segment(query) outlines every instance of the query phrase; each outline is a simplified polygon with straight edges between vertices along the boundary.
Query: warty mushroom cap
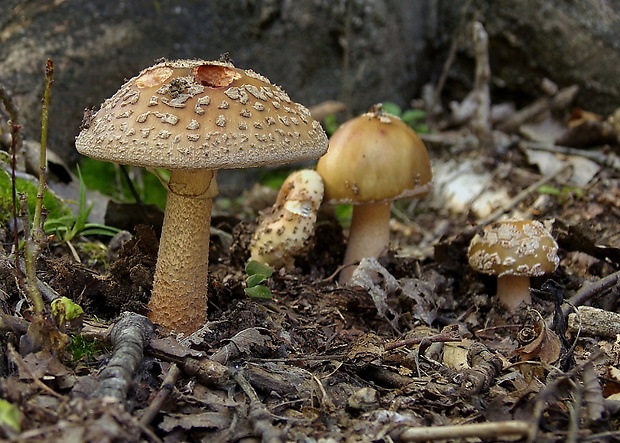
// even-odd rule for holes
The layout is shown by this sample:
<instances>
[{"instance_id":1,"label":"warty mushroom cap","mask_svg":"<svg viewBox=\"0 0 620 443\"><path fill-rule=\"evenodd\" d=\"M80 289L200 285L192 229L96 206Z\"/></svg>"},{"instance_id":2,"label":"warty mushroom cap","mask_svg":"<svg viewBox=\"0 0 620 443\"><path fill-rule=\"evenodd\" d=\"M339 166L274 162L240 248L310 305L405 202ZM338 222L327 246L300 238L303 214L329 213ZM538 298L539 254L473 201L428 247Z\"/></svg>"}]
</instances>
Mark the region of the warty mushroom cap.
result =
<instances>
[{"instance_id":1,"label":"warty mushroom cap","mask_svg":"<svg viewBox=\"0 0 620 443\"><path fill-rule=\"evenodd\" d=\"M475 270L479 272L500 277L505 275L524 276L540 276L554 271L559 263L558 246L555 240L541 222L534 220L514 220L498 222L488 226L473 238L468 249L469 264Z\"/></svg>"},{"instance_id":2,"label":"warty mushroom cap","mask_svg":"<svg viewBox=\"0 0 620 443\"><path fill-rule=\"evenodd\" d=\"M384 112L376 105L371 111L346 122L332 135L327 153L318 160L317 170L325 182L325 199L331 203L348 203L359 204L390 201L406 197L424 198L431 189L432 171L429 156L424 144L414 131L398 117Z\"/></svg>"},{"instance_id":3,"label":"warty mushroom cap","mask_svg":"<svg viewBox=\"0 0 620 443\"><path fill-rule=\"evenodd\" d=\"M274 205L262 214L250 245L251 259L276 267L293 265L294 257L301 254L308 246L308 241L314 233L317 216L324 194L324 187L322 179L316 171L308 169L296 171L289 175L282 185Z\"/></svg>"},{"instance_id":4,"label":"warty mushroom cap","mask_svg":"<svg viewBox=\"0 0 620 443\"><path fill-rule=\"evenodd\" d=\"M284 163L317 158L327 150L327 138L319 123L313 119L305 107L292 101L284 91L264 77L250 70L239 69L227 62L195 60L164 61L146 69L128 81L93 115L85 116L82 131L76 139L77 150L84 155L101 160L130 165L184 170L242 168Z\"/></svg>"}]
</instances>

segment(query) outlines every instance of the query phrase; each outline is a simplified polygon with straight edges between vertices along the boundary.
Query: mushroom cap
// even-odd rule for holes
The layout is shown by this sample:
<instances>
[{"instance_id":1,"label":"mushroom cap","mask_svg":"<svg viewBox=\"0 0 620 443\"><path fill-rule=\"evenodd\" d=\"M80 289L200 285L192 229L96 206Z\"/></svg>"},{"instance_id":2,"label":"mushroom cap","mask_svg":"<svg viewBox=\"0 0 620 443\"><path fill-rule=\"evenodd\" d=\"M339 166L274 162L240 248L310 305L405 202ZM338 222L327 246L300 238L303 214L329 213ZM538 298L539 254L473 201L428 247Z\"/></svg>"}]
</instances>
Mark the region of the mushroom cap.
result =
<instances>
[{"instance_id":1,"label":"mushroom cap","mask_svg":"<svg viewBox=\"0 0 620 443\"><path fill-rule=\"evenodd\" d=\"M498 222L488 226L473 238L468 249L469 264L475 270L479 272L500 277L505 275L524 276L530 277L543 275L554 271L559 263L558 246L555 240L541 222L533 220L508 221Z\"/></svg>"},{"instance_id":2,"label":"mushroom cap","mask_svg":"<svg viewBox=\"0 0 620 443\"><path fill-rule=\"evenodd\" d=\"M327 153L318 160L317 170L325 182L325 198L331 203L349 203L358 204L387 201L409 197L421 198L426 196L431 189L432 171L429 156L424 144L413 130L399 118L382 111L378 108L346 122L332 135Z\"/></svg>"},{"instance_id":3,"label":"mushroom cap","mask_svg":"<svg viewBox=\"0 0 620 443\"><path fill-rule=\"evenodd\" d=\"M93 115L85 116L82 130L76 139L77 150L84 155L101 160L130 165L187 170L241 168L284 163L317 158L326 151L328 144L326 135L318 122L313 119L305 107L292 101L281 88L270 83L268 79L250 70L237 69L229 62L194 60L164 61L146 69L128 81Z\"/></svg>"}]
</instances>

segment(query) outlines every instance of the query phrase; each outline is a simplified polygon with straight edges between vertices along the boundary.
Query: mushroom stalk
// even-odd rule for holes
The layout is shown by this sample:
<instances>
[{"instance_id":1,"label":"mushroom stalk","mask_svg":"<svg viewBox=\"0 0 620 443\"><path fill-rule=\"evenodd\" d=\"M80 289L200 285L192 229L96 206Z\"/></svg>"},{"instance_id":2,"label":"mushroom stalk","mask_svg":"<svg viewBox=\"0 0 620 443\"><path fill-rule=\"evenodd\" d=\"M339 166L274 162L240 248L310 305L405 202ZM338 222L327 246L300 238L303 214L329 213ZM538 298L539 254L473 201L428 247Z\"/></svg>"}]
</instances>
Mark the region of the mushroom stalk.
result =
<instances>
[{"instance_id":1,"label":"mushroom stalk","mask_svg":"<svg viewBox=\"0 0 620 443\"><path fill-rule=\"evenodd\" d=\"M208 261L212 199L217 192L215 181L215 171L209 170L192 171L180 170L173 170L171 174L164 218L152 293L149 305L149 319L165 328L180 333L190 334L200 328L206 322L207 302Z\"/></svg>"},{"instance_id":2,"label":"mushroom stalk","mask_svg":"<svg viewBox=\"0 0 620 443\"><path fill-rule=\"evenodd\" d=\"M378 258L389 246L389 224L391 213L391 202L380 202L378 203L369 203L354 206L352 216L351 224L349 232L348 243L345 255L344 265L351 265L366 257L373 257ZM349 281L356 266L348 266L340 272L339 279L339 284L345 284Z\"/></svg>"},{"instance_id":3,"label":"mushroom stalk","mask_svg":"<svg viewBox=\"0 0 620 443\"><path fill-rule=\"evenodd\" d=\"M501 304L510 312L515 312L521 303L531 304L530 282L530 278L526 276L508 275L504 275L497 278L497 295Z\"/></svg>"}]
</instances>

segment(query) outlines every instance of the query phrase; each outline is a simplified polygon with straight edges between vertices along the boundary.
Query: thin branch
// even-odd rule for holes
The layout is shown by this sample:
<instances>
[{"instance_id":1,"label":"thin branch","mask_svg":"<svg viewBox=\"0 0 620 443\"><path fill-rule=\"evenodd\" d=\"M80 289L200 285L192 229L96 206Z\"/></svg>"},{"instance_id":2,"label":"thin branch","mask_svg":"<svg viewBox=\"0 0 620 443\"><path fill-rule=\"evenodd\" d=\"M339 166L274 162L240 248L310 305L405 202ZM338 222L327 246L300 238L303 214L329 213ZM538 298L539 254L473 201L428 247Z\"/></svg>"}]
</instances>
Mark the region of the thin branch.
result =
<instances>
[{"instance_id":1,"label":"thin branch","mask_svg":"<svg viewBox=\"0 0 620 443\"><path fill-rule=\"evenodd\" d=\"M174 387L181 374L180 370L176 364L172 364L166 376L163 381L160 389L155 397L151 402L145 412L140 419L139 422L142 426L148 426L153 420L159 412L165 402L170 396L174 389Z\"/></svg>"},{"instance_id":2,"label":"thin branch","mask_svg":"<svg viewBox=\"0 0 620 443\"><path fill-rule=\"evenodd\" d=\"M496 210L488 216L480 220L474 229L476 230L485 226L495 221L504 214L515 207L543 185L553 180L572 166L566 165L565 167L561 168L553 173L543 177L519 193L504 205Z\"/></svg>"},{"instance_id":3,"label":"thin branch","mask_svg":"<svg viewBox=\"0 0 620 443\"><path fill-rule=\"evenodd\" d=\"M244 376L240 370L233 372L233 378L242 389L250 400L248 417L254 431L261 439L261 443L282 443L286 441L286 435L272 424L272 414L260 400L254 389Z\"/></svg>"},{"instance_id":4,"label":"thin branch","mask_svg":"<svg viewBox=\"0 0 620 443\"><path fill-rule=\"evenodd\" d=\"M395 441L406 442L413 442L435 440L477 438L485 440L510 437L524 437L529 434L532 424L527 421L510 421L466 424L462 425L410 428L394 430L389 434Z\"/></svg>"}]
</instances>

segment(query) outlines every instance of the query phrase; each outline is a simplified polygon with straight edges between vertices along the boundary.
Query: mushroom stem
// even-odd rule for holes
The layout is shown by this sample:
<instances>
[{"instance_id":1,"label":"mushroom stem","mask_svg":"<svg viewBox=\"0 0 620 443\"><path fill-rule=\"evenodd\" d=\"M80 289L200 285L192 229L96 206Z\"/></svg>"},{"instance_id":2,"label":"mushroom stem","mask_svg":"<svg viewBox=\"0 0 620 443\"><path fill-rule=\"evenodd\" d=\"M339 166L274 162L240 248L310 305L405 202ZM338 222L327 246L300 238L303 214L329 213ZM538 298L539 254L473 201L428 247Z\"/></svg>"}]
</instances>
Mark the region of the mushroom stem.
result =
<instances>
[{"instance_id":1,"label":"mushroom stem","mask_svg":"<svg viewBox=\"0 0 620 443\"><path fill-rule=\"evenodd\" d=\"M206 322L208 263L212 198L217 192L215 181L215 171L209 170L191 171L173 170L171 174L164 218L152 293L149 305L149 318L166 329L186 334L191 334L200 328Z\"/></svg>"},{"instance_id":2,"label":"mushroom stem","mask_svg":"<svg viewBox=\"0 0 620 443\"><path fill-rule=\"evenodd\" d=\"M389 224L391 213L391 203L379 202L381 203L369 203L354 206L348 240L347 250L345 254L344 265L350 265L357 262L366 257L378 257L389 247ZM350 279L356 266L348 266L340 272L339 279L339 284L346 284Z\"/></svg>"},{"instance_id":3,"label":"mushroom stem","mask_svg":"<svg viewBox=\"0 0 620 443\"><path fill-rule=\"evenodd\" d=\"M513 312L517 310L521 303L529 304L531 303L530 282L530 278L526 276L504 275L497 278L497 295L499 298L500 302L508 311Z\"/></svg>"}]
</instances>

